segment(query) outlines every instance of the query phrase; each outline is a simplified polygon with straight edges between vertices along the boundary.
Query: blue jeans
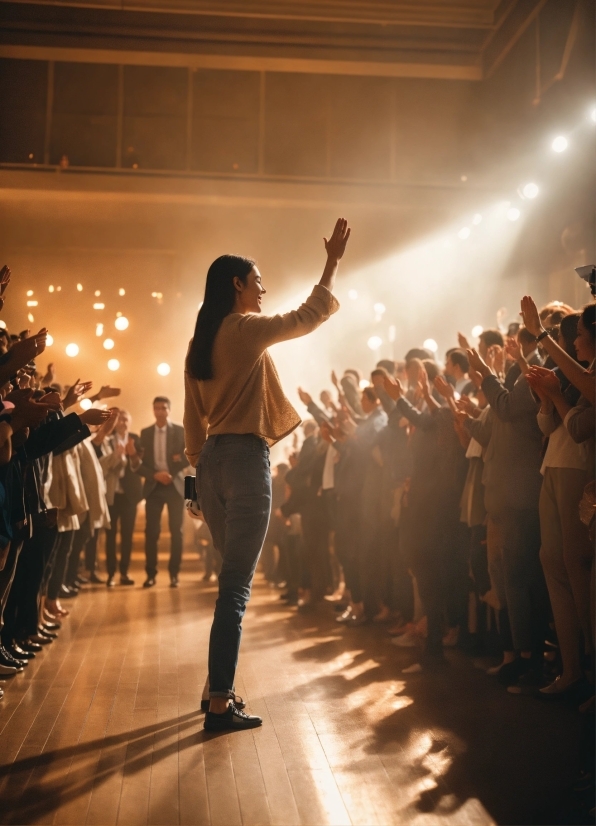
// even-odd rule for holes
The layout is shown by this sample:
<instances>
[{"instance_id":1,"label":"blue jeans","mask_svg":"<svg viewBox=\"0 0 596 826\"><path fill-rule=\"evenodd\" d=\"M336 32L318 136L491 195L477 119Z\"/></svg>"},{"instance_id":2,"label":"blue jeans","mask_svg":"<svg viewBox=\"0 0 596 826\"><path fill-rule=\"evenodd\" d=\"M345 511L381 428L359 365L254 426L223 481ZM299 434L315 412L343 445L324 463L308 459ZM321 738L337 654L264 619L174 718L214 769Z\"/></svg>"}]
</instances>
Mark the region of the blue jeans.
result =
<instances>
[{"instance_id":1,"label":"blue jeans","mask_svg":"<svg viewBox=\"0 0 596 826\"><path fill-rule=\"evenodd\" d=\"M233 697L235 676L242 629L242 620L250 594L252 581L267 530L271 507L271 478L268 446L264 440L251 434L227 434L209 437L201 452L196 477L198 501L212 536L214 544L222 557L222 568L219 577L219 592L210 636L209 653L209 697Z\"/></svg>"}]
</instances>

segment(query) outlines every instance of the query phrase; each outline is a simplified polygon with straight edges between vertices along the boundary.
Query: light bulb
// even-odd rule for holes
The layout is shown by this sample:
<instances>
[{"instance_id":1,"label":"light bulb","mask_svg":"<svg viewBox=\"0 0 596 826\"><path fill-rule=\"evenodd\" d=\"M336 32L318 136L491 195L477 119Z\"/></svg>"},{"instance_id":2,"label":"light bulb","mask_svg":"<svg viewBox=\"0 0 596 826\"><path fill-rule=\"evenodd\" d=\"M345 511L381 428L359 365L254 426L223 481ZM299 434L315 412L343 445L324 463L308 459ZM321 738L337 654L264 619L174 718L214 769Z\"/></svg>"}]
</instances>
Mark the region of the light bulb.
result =
<instances>
[{"instance_id":1,"label":"light bulb","mask_svg":"<svg viewBox=\"0 0 596 826\"><path fill-rule=\"evenodd\" d=\"M507 219L513 222L518 220L521 214L520 210L519 209L515 207L510 207L507 212Z\"/></svg>"},{"instance_id":2,"label":"light bulb","mask_svg":"<svg viewBox=\"0 0 596 826\"><path fill-rule=\"evenodd\" d=\"M438 344L434 339L430 338L423 342L423 348L428 350L433 353L436 353L438 349Z\"/></svg>"},{"instance_id":3,"label":"light bulb","mask_svg":"<svg viewBox=\"0 0 596 826\"><path fill-rule=\"evenodd\" d=\"M539 187L534 183L531 182L524 185L522 191L523 195L528 199L532 199L536 198L539 193Z\"/></svg>"},{"instance_id":4,"label":"light bulb","mask_svg":"<svg viewBox=\"0 0 596 826\"><path fill-rule=\"evenodd\" d=\"M482 333L484 329L482 325L477 325L473 327L471 332L473 337L475 338L479 337Z\"/></svg>"},{"instance_id":5,"label":"light bulb","mask_svg":"<svg viewBox=\"0 0 596 826\"><path fill-rule=\"evenodd\" d=\"M93 304L93 309L96 310L101 310L105 309L105 304L100 302L98 302Z\"/></svg>"},{"instance_id":6,"label":"light bulb","mask_svg":"<svg viewBox=\"0 0 596 826\"><path fill-rule=\"evenodd\" d=\"M557 136L553 141L551 145L552 149L557 153L562 153L567 149L568 145L568 140L563 136Z\"/></svg>"},{"instance_id":7,"label":"light bulb","mask_svg":"<svg viewBox=\"0 0 596 826\"><path fill-rule=\"evenodd\" d=\"M157 366L157 370L158 374L162 376L166 376L170 373L171 369L169 364L165 363L161 363Z\"/></svg>"},{"instance_id":8,"label":"light bulb","mask_svg":"<svg viewBox=\"0 0 596 826\"><path fill-rule=\"evenodd\" d=\"M115 345L113 340L109 338L108 338L103 341L103 346L106 350L110 350L113 349Z\"/></svg>"},{"instance_id":9,"label":"light bulb","mask_svg":"<svg viewBox=\"0 0 596 826\"><path fill-rule=\"evenodd\" d=\"M88 410L92 407L92 403L90 399L89 398L85 398L80 401L80 407L84 410Z\"/></svg>"},{"instance_id":10,"label":"light bulb","mask_svg":"<svg viewBox=\"0 0 596 826\"><path fill-rule=\"evenodd\" d=\"M103 329L104 325L101 323L97 323L96 326L96 336L100 338L103 334Z\"/></svg>"},{"instance_id":11,"label":"light bulb","mask_svg":"<svg viewBox=\"0 0 596 826\"><path fill-rule=\"evenodd\" d=\"M66 354L70 357L76 357L79 353L79 346L75 343L69 343L65 349Z\"/></svg>"},{"instance_id":12,"label":"light bulb","mask_svg":"<svg viewBox=\"0 0 596 826\"><path fill-rule=\"evenodd\" d=\"M458 232L458 236L461 240L465 240L468 239L471 233L471 231L469 227L464 227Z\"/></svg>"},{"instance_id":13,"label":"light bulb","mask_svg":"<svg viewBox=\"0 0 596 826\"><path fill-rule=\"evenodd\" d=\"M118 316L115 321L115 326L117 330L122 331L127 329L129 325L128 319L124 316Z\"/></svg>"},{"instance_id":14,"label":"light bulb","mask_svg":"<svg viewBox=\"0 0 596 826\"><path fill-rule=\"evenodd\" d=\"M54 340L52 336L48 333L46 337L46 346L51 346L54 344Z\"/></svg>"},{"instance_id":15,"label":"light bulb","mask_svg":"<svg viewBox=\"0 0 596 826\"><path fill-rule=\"evenodd\" d=\"M119 291L118 291L120 296L124 296L125 294L125 289L121 288L120 287Z\"/></svg>"},{"instance_id":16,"label":"light bulb","mask_svg":"<svg viewBox=\"0 0 596 826\"><path fill-rule=\"evenodd\" d=\"M110 359L107 364L109 370L113 371L117 371L118 370L120 366L120 362L116 359Z\"/></svg>"},{"instance_id":17,"label":"light bulb","mask_svg":"<svg viewBox=\"0 0 596 826\"><path fill-rule=\"evenodd\" d=\"M373 336L368 339L367 344L370 349L374 351L379 349L382 344L382 339L378 336Z\"/></svg>"},{"instance_id":18,"label":"light bulb","mask_svg":"<svg viewBox=\"0 0 596 826\"><path fill-rule=\"evenodd\" d=\"M77 283L77 291L81 292L82 290L83 292L83 285L81 283Z\"/></svg>"},{"instance_id":19,"label":"light bulb","mask_svg":"<svg viewBox=\"0 0 596 826\"><path fill-rule=\"evenodd\" d=\"M374 310L376 314L381 315L385 313L386 309L385 305L382 303L375 303L374 306Z\"/></svg>"}]
</instances>

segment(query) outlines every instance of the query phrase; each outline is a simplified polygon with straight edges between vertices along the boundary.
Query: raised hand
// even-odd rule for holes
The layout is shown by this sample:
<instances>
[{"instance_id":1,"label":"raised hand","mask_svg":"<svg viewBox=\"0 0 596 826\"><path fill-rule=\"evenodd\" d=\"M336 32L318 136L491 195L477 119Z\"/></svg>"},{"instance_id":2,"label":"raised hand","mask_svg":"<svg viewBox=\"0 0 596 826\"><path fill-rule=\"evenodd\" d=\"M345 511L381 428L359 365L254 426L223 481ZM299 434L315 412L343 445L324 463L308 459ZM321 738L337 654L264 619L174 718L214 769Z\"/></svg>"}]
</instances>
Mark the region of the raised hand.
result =
<instances>
[{"instance_id":1,"label":"raised hand","mask_svg":"<svg viewBox=\"0 0 596 826\"><path fill-rule=\"evenodd\" d=\"M6 398L13 403L14 407L11 417L11 421L12 427L15 432L22 429L38 426L46 417L51 408L47 405L34 401L32 397L34 391L30 390L16 390L8 394Z\"/></svg>"},{"instance_id":2,"label":"raised hand","mask_svg":"<svg viewBox=\"0 0 596 826\"><path fill-rule=\"evenodd\" d=\"M521 350L516 338L512 337L507 337L505 341L505 350L508 356L514 361L518 361L522 355Z\"/></svg>"},{"instance_id":3,"label":"raised hand","mask_svg":"<svg viewBox=\"0 0 596 826\"><path fill-rule=\"evenodd\" d=\"M561 386L557 375L551 370L537 366L533 366L525 376L532 389L536 389L538 395L541 393L551 399L561 394Z\"/></svg>"},{"instance_id":4,"label":"raised hand","mask_svg":"<svg viewBox=\"0 0 596 826\"><path fill-rule=\"evenodd\" d=\"M307 393L299 387L297 391L300 399L303 404L308 407L313 401L312 397Z\"/></svg>"},{"instance_id":5,"label":"raised hand","mask_svg":"<svg viewBox=\"0 0 596 826\"><path fill-rule=\"evenodd\" d=\"M324 238L325 247L329 259L337 262L342 258L350 235L350 229L345 218L338 218L334 229L330 239Z\"/></svg>"},{"instance_id":6,"label":"raised hand","mask_svg":"<svg viewBox=\"0 0 596 826\"><path fill-rule=\"evenodd\" d=\"M62 402L59 394L56 390L45 394L39 399L39 402L46 405L51 409L55 411L58 411L62 409Z\"/></svg>"},{"instance_id":7,"label":"raised hand","mask_svg":"<svg viewBox=\"0 0 596 826\"><path fill-rule=\"evenodd\" d=\"M434 381L434 385L436 389L441 396L448 401L453 399L454 401L455 395L454 387L442 376L437 376Z\"/></svg>"},{"instance_id":8,"label":"raised hand","mask_svg":"<svg viewBox=\"0 0 596 826\"><path fill-rule=\"evenodd\" d=\"M383 377L383 386L388 396L395 401L399 400L403 394L403 388L399 380L393 377L387 375Z\"/></svg>"},{"instance_id":9,"label":"raised hand","mask_svg":"<svg viewBox=\"0 0 596 826\"><path fill-rule=\"evenodd\" d=\"M470 349L470 345L468 341L467 337L460 332L459 331L457 335L459 347L464 350L466 350Z\"/></svg>"},{"instance_id":10,"label":"raised hand","mask_svg":"<svg viewBox=\"0 0 596 826\"><path fill-rule=\"evenodd\" d=\"M8 266L4 265L0 271L0 311L4 305L4 294L10 282L11 272Z\"/></svg>"},{"instance_id":11,"label":"raised hand","mask_svg":"<svg viewBox=\"0 0 596 826\"><path fill-rule=\"evenodd\" d=\"M327 442L332 444L332 433L331 428L328 422L322 421L319 427L319 432L322 439Z\"/></svg>"},{"instance_id":12,"label":"raised hand","mask_svg":"<svg viewBox=\"0 0 596 826\"><path fill-rule=\"evenodd\" d=\"M492 370L498 374L503 373L504 363L504 348L496 344L489 348L487 356L490 357L490 361L487 361Z\"/></svg>"},{"instance_id":13,"label":"raised hand","mask_svg":"<svg viewBox=\"0 0 596 826\"><path fill-rule=\"evenodd\" d=\"M110 411L96 408L91 408L79 414L79 417L83 422L89 426L100 426L110 418Z\"/></svg>"},{"instance_id":14,"label":"raised hand","mask_svg":"<svg viewBox=\"0 0 596 826\"><path fill-rule=\"evenodd\" d=\"M475 348L472 348L467 350L468 359L471 370L475 371L484 378L491 374L491 370L479 354Z\"/></svg>"},{"instance_id":15,"label":"raised hand","mask_svg":"<svg viewBox=\"0 0 596 826\"><path fill-rule=\"evenodd\" d=\"M78 378L75 383L69 387L69 388L63 399L63 408L66 410L78 403L81 398L91 389L92 382L81 382Z\"/></svg>"},{"instance_id":16,"label":"raised hand","mask_svg":"<svg viewBox=\"0 0 596 826\"><path fill-rule=\"evenodd\" d=\"M524 296L521 300L521 312L525 326L534 336L538 336L542 330L542 326L536 305L533 299L529 296Z\"/></svg>"},{"instance_id":17,"label":"raised hand","mask_svg":"<svg viewBox=\"0 0 596 826\"><path fill-rule=\"evenodd\" d=\"M102 386L96 395L96 400L100 401L106 398L110 398L119 396L122 389L109 386Z\"/></svg>"},{"instance_id":18,"label":"raised hand","mask_svg":"<svg viewBox=\"0 0 596 826\"><path fill-rule=\"evenodd\" d=\"M8 352L8 357L2 366L2 372L8 369L8 376L14 375L20 369L32 361L45 350L47 339L47 329L43 328L34 336L16 341Z\"/></svg>"},{"instance_id":19,"label":"raised hand","mask_svg":"<svg viewBox=\"0 0 596 826\"><path fill-rule=\"evenodd\" d=\"M472 417L476 417L478 410L477 406L474 403L467 395L463 395L456 403L457 410L461 413Z\"/></svg>"}]
</instances>

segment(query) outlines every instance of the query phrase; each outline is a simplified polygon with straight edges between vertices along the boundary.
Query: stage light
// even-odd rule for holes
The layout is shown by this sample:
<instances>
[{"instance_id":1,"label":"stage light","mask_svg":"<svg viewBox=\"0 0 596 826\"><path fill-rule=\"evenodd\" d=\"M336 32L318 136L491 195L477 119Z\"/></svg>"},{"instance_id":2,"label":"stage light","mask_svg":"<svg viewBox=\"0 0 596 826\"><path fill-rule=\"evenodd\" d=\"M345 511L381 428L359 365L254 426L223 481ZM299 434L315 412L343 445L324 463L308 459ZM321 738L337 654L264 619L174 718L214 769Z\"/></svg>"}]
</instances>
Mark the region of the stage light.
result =
<instances>
[{"instance_id":1,"label":"stage light","mask_svg":"<svg viewBox=\"0 0 596 826\"><path fill-rule=\"evenodd\" d=\"M96 290L94 294L97 298L98 297L101 295L101 291L100 290Z\"/></svg>"},{"instance_id":2,"label":"stage light","mask_svg":"<svg viewBox=\"0 0 596 826\"><path fill-rule=\"evenodd\" d=\"M48 290L51 294L52 293L55 291L55 287L53 285L49 285Z\"/></svg>"},{"instance_id":3,"label":"stage light","mask_svg":"<svg viewBox=\"0 0 596 826\"><path fill-rule=\"evenodd\" d=\"M34 293L34 291L32 290L28 290L26 294L29 297L33 295Z\"/></svg>"},{"instance_id":4,"label":"stage light","mask_svg":"<svg viewBox=\"0 0 596 826\"><path fill-rule=\"evenodd\" d=\"M524 185L522 190L523 196L529 199L535 199L539 193L539 187L534 183L531 182Z\"/></svg>"},{"instance_id":5,"label":"stage light","mask_svg":"<svg viewBox=\"0 0 596 826\"><path fill-rule=\"evenodd\" d=\"M79 353L79 346L75 343L69 343L65 349L66 354L70 357L76 357Z\"/></svg>"},{"instance_id":6,"label":"stage light","mask_svg":"<svg viewBox=\"0 0 596 826\"><path fill-rule=\"evenodd\" d=\"M113 349L115 345L113 340L109 338L108 338L104 340L103 345L104 349L109 350Z\"/></svg>"},{"instance_id":7,"label":"stage light","mask_svg":"<svg viewBox=\"0 0 596 826\"><path fill-rule=\"evenodd\" d=\"M565 151L568 147L568 140L563 136L557 136L553 141L551 145L552 150L557 153L561 153Z\"/></svg>"},{"instance_id":8,"label":"stage light","mask_svg":"<svg viewBox=\"0 0 596 826\"><path fill-rule=\"evenodd\" d=\"M436 353L438 350L438 344L434 339L430 338L423 342L423 348L428 350L433 353Z\"/></svg>"},{"instance_id":9,"label":"stage light","mask_svg":"<svg viewBox=\"0 0 596 826\"><path fill-rule=\"evenodd\" d=\"M34 317L30 312L27 317L29 322L32 323L35 321Z\"/></svg>"},{"instance_id":10,"label":"stage light","mask_svg":"<svg viewBox=\"0 0 596 826\"><path fill-rule=\"evenodd\" d=\"M107 364L109 370L113 371L117 371L118 370L120 366L120 362L116 359L110 359Z\"/></svg>"},{"instance_id":11,"label":"stage light","mask_svg":"<svg viewBox=\"0 0 596 826\"><path fill-rule=\"evenodd\" d=\"M358 298L358 292L354 289L352 289L348 291L348 298L351 300L357 300Z\"/></svg>"},{"instance_id":12,"label":"stage light","mask_svg":"<svg viewBox=\"0 0 596 826\"><path fill-rule=\"evenodd\" d=\"M46 337L46 346L51 346L54 344L54 340L52 336L48 333Z\"/></svg>"},{"instance_id":13,"label":"stage light","mask_svg":"<svg viewBox=\"0 0 596 826\"><path fill-rule=\"evenodd\" d=\"M79 292L83 291L83 285L81 283L77 283L76 287Z\"/></svg>"},{"instance_id":14,"label":"stage light","mask_svg":"<svg viewBox=\"0 0 596 826\"><path fill-rule=\"evenodd\" d=\"M118 291L120 296L124 296L125 294L125 289L121 288L120 287L119 291Z\"/></svg>"},{"instance_id":15,"label":"stage light","mask_svg":"<svg viewBox=\"0 0 596 826\"><path fill-rule=\"evenodd\" d=\"M89 410L92 406L92 402L89 398L85 398L80 401L80 407L84 410Z\"/></svg>"},{"instance_id":16,"label":"stage light","mask_svg":"<svg viewBox=\"0 0 596 826\"><path fill-rule=\"evenodd\" d=\"M96 336L100 338L103 334L103 329L104 325L101 323L97 323L96 326Z\"/></svg>"},{"instance_id":17,"label":"stage light","mask_svg":"<svg viewBox=\"0 0 596 826\"><path fill-rule=\"evenodd\" d=\"M129 322L127 318L123 316L119 316L115 322L115 326L117 330L122 331L127 329L129 325Z\"/></svg>"},{"instance_id":18,"label":"stage light","mask_svg":"<svg viewBox=\"0 0 596 826\"><path fill-rule=\"evenodd\" d=\"M475 226L480 224L482 220L482 216L480 213L476 213L473 217L472 222Z\"/></svg>"},{"instance_id":19,"label":"stage light","mask_svg":"<svg viewBox=\"0 0 596 826\"><path fill-rule=\"evenodd\" d=\"M38 305L38 301L34 300L30 300L26 302L26 303L28 307L37 307Z\"/></svg>"},{"instance_id":20,"label":"stage light","mask_svg":"<svg viewBox=\"0 0 596 826\"><path fill-rule=\"evenodd\" d=\"M462 240L464 240L468 239L471 233L471 231L469 227L463 227L458 233L458 237Z\"/></svg>"},{"instance_id":21,"label":"stage light","mask_svg":"<svg viewBox=\"0 0 596 826\"><path fill-rule=\"evenodd\" d=\"M157 366L157 370L158 374L162 376L166 376L170 373L171 369L169 364L165 363L161 363Z\"/></svg>"},{"instance_id":22,"label":"stage light","mask_svg":"<svg viewBox=\"0 0 596 826\"><path fill-rule=\"evenodd\" d=\"M484 329L482 325L477 325L472 328L471 334L472 333L473 338L478 338L482 333Z\"/></svg>"},{"instance_id":23,"label":"stage light","mask_svg":"<svg viewBox=\"0 0 596 826\"><path fill-rule=\"evenodd\" d=\"M376 314L381 315L385 313L386 309L385 305L381 303L375 303L373 308Z\"/></svg>"},{"instance_id":24,"label":"stage light","mask_svg":"<svg viewBox=\"0 0 596 826\"><path fill-rule=\"evenodd\" d=\"M507 219L513 222L518 220L521 214L520 210L519 209L515 207L510 207L507 212Z\"/></svg>"},{"instance_id":25,"label":"stage light","mask_svg":"<svg viewBox=\"0 0 596 826\"><path fill-rule=\"evenodd\" d=\"M374 351L378 350L382 344L382 339L378 336L373 336L368 339L367 344L370 349Z\"/></svg>"}]
</instances>

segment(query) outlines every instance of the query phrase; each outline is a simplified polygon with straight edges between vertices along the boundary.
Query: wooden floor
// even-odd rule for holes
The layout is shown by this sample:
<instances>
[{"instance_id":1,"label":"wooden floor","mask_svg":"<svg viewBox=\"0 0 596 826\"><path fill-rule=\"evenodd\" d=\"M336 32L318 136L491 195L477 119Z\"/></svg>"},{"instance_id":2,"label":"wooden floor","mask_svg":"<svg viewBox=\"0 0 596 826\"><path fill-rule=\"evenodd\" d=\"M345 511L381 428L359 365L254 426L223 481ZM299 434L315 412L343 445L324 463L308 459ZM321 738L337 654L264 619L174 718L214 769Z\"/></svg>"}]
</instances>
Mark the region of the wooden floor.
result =
<instances>
[{"instance_id":1,"label":"wooden floor","mask_svg":"<svg viewBox=\"0 0 596 826\"><path fill-rule=\"evenodd\" d=\"M199 703L206 670L206 649L215 588L201 581L197 563L190 560L180 590L171 590L163 573L155 590L95 587L68 604L73 609L57 641L33 661L23 674L4 682L6 695L0 706L0 822L4 824L213 824L217 826L281 824L509 824L555 823L564 791L576 772L578 721L571 709L505 693L465 655L453 652L448 670L432 677L418 674L405 678L400 669L416 660L416 651L395 649L380 627L345 629L336 624L330 606L315 614L299 616L281 606L277 594L258 579L246 620L236 691L250 700L250 709L265 719L261 730L210 736L203 731ZM143 581L139 561L135 579Z\"/></svg>"}]
</instances>

